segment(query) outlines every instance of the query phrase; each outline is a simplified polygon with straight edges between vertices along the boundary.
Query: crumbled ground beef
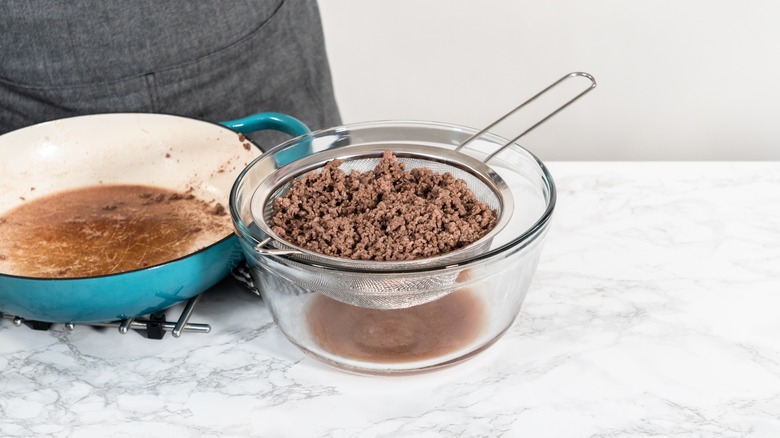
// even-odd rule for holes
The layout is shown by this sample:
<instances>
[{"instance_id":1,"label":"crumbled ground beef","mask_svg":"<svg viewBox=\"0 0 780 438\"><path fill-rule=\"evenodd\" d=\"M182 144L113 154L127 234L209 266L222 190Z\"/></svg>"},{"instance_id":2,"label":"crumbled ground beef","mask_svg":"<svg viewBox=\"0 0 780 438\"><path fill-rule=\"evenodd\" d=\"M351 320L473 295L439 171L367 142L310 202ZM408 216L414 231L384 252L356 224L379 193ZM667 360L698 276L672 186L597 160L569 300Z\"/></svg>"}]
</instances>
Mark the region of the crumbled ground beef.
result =
<instances>
[{"instance_id":1,"label":"crumbled ground beef","mask_svg":"<svg viewBox=\"0 0 780 438\"><path fill-rule=\"evenodd\" d=\"M359 260L398 261L431 257L458 249L476 241L490 231L496 225L496 212L476 199L464 180L456 178L449 173L436 173L426 168L417 168L407 172L392 151L386 151L373 171L364 172L352 171L348 174L339 169L341 160L329 161L321 172L311 172L293 183L288 192L275 200L272 228L280 237L300 247L327 255Z\"/></svg>"}]
</instances>

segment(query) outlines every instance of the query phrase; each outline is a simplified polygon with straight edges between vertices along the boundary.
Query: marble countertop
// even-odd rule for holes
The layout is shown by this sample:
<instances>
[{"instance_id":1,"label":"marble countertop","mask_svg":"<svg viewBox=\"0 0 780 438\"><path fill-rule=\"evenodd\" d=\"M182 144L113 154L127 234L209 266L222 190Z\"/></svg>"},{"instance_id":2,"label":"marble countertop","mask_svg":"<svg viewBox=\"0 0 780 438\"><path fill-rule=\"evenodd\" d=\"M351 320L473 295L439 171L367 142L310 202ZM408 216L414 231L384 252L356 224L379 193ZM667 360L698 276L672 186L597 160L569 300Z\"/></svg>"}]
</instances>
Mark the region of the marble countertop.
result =
<instances>
[{"instance_id":1,"label":"marble countertop","mask_svg":"<svg viewBox=\"0 0 780 438\"><path fill-rule=\"evenodd\" d=\"M780 437L780 163L669 162L547 162L558 186L559 200L542 258L520 315L505 336L485 352L457 366L421 375L394 377L368 377L344 373L301 354L276 328L263 302L229 278L205 294L191 321L212 324L212 333L150 340L136 334L78 326L71 332L58 325L43 333L0 319L0 436L71 437L104 436L166 436L170 437L251 436L363 437L380 436L534 436L557 437L667 436Z\"/></svg>"}]
</instances>

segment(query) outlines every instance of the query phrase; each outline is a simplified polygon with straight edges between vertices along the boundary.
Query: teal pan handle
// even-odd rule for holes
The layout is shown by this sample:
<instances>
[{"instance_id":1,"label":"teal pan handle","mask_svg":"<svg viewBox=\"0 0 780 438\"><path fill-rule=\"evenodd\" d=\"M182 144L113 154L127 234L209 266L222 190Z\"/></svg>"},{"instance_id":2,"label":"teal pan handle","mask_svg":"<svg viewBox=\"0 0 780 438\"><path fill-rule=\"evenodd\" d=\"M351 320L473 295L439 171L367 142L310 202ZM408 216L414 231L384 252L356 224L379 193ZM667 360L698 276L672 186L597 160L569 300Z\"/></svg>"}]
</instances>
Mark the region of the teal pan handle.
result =
<instances>
[{"instance_id":1,"label":"teal pan handle","mask_svg":"<svg viewBox=\"0 0 780 438\"><path fill-rule=\"evenodd\" d=\"M255 114L236 120L221 122L221 124L237 132L245 134L256 131L265 130L274 130L283 132L295 138L301 136L309 134L310 130L303 122L291 116L285 114L273 112L264 112ZM311 146L309 141L301 141L298 145L276 156L277 166L281 167L289 163L312 153Z\"/></svg>"},{"instance_id":2,"label":"teal pan handle","mask_svg":"<svg viewBox=\"0 0 780 438\"><path fill-rule=\"evenodd\" d=\"M304 123L293 117L285 114L273 112L264 112L255 114L236 120L221 122L221 124L237 132L246 134L251 132L269 129L283 132L295 137L308 134L310 131Z\"/></svg>"}]
</instances>

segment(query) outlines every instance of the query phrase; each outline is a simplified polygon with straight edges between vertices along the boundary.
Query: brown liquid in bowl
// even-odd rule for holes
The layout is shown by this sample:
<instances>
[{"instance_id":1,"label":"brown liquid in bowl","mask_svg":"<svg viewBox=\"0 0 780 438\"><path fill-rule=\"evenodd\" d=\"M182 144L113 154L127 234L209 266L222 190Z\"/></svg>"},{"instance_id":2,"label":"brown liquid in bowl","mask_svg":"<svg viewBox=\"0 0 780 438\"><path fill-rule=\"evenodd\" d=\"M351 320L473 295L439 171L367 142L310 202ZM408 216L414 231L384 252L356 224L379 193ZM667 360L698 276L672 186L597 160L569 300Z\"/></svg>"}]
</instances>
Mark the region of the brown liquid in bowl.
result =
<instances>
[{"instance_id":1,"label":"brown liquid in bowl","mask_svg":"<svg viewBox=\"0 0 780 438\"><path fill-rule=\"evenodd\" d=\"M314 296L309 303L306 316L313 339L323 349L338 356L372 362L408 362L440 357L465 347L476 339L484 328L485 320L484 308L478 297L468 289L462 289L431 302L410 308L383 310L363 308L343 303L321 294Z\"/></svg>"},{"instance_id":2,"label":"brown liquid in bowl","mask_svg":"<svg viewBox=\"0 0 780 438\"><path fill-rule=\"evenodd\" d=\"M223 207L218 204L210 204L189 194L180 194L163 188L139 185L98 185L53 194L27 202L0 217L0 272L15 275L44 278L78 277L102 275L130 271L176 259L206 246L230 234L232 227L230 220Z\"/></svg>"}]
</instances>

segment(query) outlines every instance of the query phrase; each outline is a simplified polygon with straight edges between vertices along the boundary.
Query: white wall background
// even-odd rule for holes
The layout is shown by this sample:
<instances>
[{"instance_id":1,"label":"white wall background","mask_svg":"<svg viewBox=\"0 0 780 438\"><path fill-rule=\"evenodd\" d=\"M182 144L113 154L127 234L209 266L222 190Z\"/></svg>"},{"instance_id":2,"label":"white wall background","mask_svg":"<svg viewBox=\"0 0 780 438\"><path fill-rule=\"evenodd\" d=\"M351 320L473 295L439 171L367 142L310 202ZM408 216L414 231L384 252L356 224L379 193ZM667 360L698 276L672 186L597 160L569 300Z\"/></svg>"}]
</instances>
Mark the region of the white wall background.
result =
<instances>
[{"instance_id":1,"label":"white wall background","mask_svg":"<svg viewBox=\"0 0 780 438\"><path fill-rule=\"evenodd\" d=\"M561 114L524 138L522 143L544 160L743 160L780 159L780 2L773 0L667 0L645 1L615 0L554 0L540 1L500 0L319 0L337 97L345 123L372 120L401 119L430 120L482 127L566 73L581 70L594 74L599 87ZM496 131L507 136L519 131L524 120L518 119ZM538 112L564 99L547 99L533 108ZM528 113L532 119L542 114Z\"/></svg>"}]
</instances>

